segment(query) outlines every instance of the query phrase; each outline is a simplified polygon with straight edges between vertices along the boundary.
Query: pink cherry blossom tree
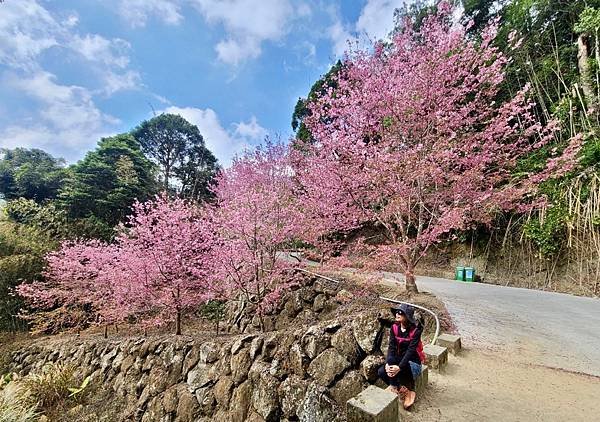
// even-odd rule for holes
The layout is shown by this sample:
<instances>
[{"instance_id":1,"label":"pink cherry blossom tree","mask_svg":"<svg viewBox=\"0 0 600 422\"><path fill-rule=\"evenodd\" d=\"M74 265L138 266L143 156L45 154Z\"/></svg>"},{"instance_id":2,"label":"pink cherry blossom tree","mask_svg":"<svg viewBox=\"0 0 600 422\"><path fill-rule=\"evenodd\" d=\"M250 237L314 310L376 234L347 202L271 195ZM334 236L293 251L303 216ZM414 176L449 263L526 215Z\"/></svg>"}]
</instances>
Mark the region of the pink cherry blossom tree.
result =
<instances>
[{"instance_id":1,"label":"pink cherry blossom tree","mask_svg":"<svg viewBox=\"0 0 600 422\"><path fill-rule=\"evenodd\" d=\"M431 246L459 230L464 230L475 224L490 224L498 211L516 208L533 189L526 177L517 178L511 174L519 158L549 141L555 126L543 127L535 117L526 87L509 101L498 103L497 97L507 59L492 43L497 33L494 24L488 28L479 42L468 38L463 27L451 25L449 3L441 3L438 14L427 17L418 31L408 21L394 37L391 45L376 44L372 50L353 53L348 58L336 80L338 88L327 92L313 103L305 122L316 142L295 157L295 171L304 188L302 204L313 220L313 229L322 233L353 230L367 223L378 225L385 236L385 242L374 250L376 263L391 264L405 273L407 291L417 292L414 269Z\"/></svg>"},{"instance_id":2,"label":"pink cherry blossom tree","mask_svg":"<svg viewBox=\"0 0 600 422\"><path fill-rule=\"evenodd\" d=\"M120 232L112 246L95 241L65 243L59 251L50 254L44 281L39 283L25 283L19 286L18 291L33 307L43 311L56 310L58 306L68 312L74 306L96 316L96 320L102 323L122 321L127 318L133 318L145 324L162 325L168 322L175 322L175 333L181 334L182 315L195 309L209 299L223 295L212 283L210 254L214 243L213 230L199 209L180 199L170 199L165 194L145 203L136 202L133 206L133 213L125 225L119 227Z\"/></svg>"},{"instance_id":3,"label":"pink cherry blossom tree","mask_svg":"<svg viewBox=\"0 0 600 422\"><path fill-rule=\"evenodd\" d=\"M262 315L279 297L281 293L289 284L289 275L284 274L287 264L277 259L277 251L293 238L298 229L299 213L294 192L294 185L287 147L281 144L267 141L265 145L257 147L253 152L246 151L241 157L234 159L232 166L224 171L218 176L215 190L216 200L213 216L220 240L214 256L215 270L220 281L230 292L232 296L240 295L244 301L255 305L262 323Z\"/></svg>"},{"instance_id":4,"label":"pink cherry blossom tree","mask_svg":"<svg viewBox=\"0 0 600 422\"><path fill-rule=\"evenodd\" d=\"M128 315L136 316L144 322L159 325L169 322L175 322L175 334L181 334L182 317L186 313L197 309L200 304L219 296L220 292L211 284L212 278L210 255L214 242L212 228L199 209L181 199L170 199L165 194L149 202L133 204L133 212L126 225L121 226L121 234L115 239L119 249L117 269L119 273L115 275L115 298L120 309L126 309Z\"/></svg>"},{"instance_id":5,"label":"pink cherry blossom tree","mask_svg":"<svg viewBox=\"0 0 600 422\"><path fill-rule=\"evenodd\" d=\"M95 240L87 241L65 241L58 250L47 255L47 268L42 282L24 283L17 287L17 292L28 301L32 308L36 308L37 314L29 315L39 331L48 331L90 323L111 323L123 318L119 313L119 308L115 306L112 275L117 259L117 248Z\"/></svg>"}]
</instances>

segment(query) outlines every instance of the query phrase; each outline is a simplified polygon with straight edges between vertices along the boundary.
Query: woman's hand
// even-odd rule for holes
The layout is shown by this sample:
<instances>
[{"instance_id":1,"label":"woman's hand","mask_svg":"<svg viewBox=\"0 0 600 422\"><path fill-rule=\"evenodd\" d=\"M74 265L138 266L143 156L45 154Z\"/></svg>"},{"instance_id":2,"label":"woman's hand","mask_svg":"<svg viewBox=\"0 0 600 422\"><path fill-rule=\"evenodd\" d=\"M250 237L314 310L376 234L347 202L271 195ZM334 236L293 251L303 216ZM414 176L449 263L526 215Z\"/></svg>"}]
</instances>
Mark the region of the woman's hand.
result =
<instances>
[{"instance_id":1,"label":"woman's hand","mask_svg":"<svg viewBox=\"0 0 600 422\"><path fill-rule=\"evenodd\" d=\"M398 373L400 369L398 365L390 365L386 364L385 366L386 374L391 378L395 377Z\"/></svg>"}]
</instances>

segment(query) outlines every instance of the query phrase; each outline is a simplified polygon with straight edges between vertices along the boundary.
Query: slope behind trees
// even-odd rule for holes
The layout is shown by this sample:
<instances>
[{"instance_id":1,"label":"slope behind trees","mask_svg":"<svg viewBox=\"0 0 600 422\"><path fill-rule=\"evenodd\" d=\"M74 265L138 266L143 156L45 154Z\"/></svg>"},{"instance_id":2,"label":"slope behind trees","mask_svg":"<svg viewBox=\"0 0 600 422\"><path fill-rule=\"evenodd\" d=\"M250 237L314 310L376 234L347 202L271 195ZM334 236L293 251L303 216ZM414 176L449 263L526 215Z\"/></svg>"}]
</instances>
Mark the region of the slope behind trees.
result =
<instances>
[{"instance_id":1,"label":"slope behind trees","mask_svg":"<svg viewBox=\"0 0 600 422\"><path fill-rule=\"evenodd\" d=\"M197 200L207 199L211 193L208 188L218 169L217 158L206 148L204 140L197 126L193 125L179 115L167 114L162 114L142 123L131 132L134 137L140 144L144 153L159 165L161 173L161 180L164 190L169 191L175 190L180 196Z\"/></svg>"},{"instance_id":2,"label":"slope behind trees","mask_svg":"<svg viewBox=\"0 0 600 422\"><path fill-rule=\"evenodd\" d=\"M14 289L20 282L40 280L44 264L44 256L56 246L57 242L47 233L32 227L12 222L0 215L0 330L9 330L13 331L26 328L26 324L17 316L21 310L22 302L21 298L15 295Z\"/></svg>"}]
</instances>

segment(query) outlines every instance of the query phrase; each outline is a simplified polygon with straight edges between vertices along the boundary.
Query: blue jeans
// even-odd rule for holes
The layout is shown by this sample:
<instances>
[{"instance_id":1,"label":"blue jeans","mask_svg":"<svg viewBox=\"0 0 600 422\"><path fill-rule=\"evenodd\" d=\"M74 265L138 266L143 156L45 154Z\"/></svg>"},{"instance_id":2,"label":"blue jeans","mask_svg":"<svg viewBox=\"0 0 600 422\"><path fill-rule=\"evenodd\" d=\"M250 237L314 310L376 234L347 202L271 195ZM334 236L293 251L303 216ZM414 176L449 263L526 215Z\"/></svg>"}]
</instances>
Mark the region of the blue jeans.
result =
<instances>
[{"instance_id":1,"label":"blue jeans","mask_svg":"<svg viewBox=\"0 0 600 422\"><path fill-rule=\"evenodd\" d=\"M414 379L413 366L418 365L418 369L420 374L420 365L413 362L409 362L409 364L406 364L400 367L400 371L393 377L388 376L385 370L385 365L381 366L378 371L378 375L380 379L382 379L385 384L397 387L404 386L410 390L414 391Z\"/></svg>"}]
</instances>

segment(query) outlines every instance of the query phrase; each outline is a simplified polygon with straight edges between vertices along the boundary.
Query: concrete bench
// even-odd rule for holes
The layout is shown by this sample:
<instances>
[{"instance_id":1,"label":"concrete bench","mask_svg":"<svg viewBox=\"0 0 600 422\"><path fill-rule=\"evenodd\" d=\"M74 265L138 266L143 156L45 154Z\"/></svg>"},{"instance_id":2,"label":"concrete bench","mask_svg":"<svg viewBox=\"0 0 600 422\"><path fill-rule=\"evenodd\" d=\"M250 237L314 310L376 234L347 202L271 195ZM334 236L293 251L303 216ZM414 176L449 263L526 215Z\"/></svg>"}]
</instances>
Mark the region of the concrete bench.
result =
<instances>
[{"instance_id":1,"label":"concrete bench","mask_svg":"<svg viewBox=\"0 0 600 422\"><path fill-rule=\"evenodd\" d=\"M397 422L399 419L398 406L398 395L375 386L372 384L355 397L347 401L347 418L348 422Z\"/></svg>"},{"instance_id":2,"label":"concrete bench","mask_svg":"<svg viewBox=\"0 0 600 422\"><path fill-rule=\"evenodd\" d=\"M438 337L436 344L442 347L446 347L451 354L457 355L460 351L462 347L461 344L461 337L457 335L447 334L443 334Z\"/></svg>"},{"instance_id":3,"label":"concrete bench","mask_svg":"<svg viewBox=\"0 0 600 422\"><path fill-rule=\"evenodd\" d=\"M427 363L434 369L442 370L447 363L448 357L448 352L446 347L428 344L423 349L425 354L427 358Z\"/></svg>"}]
</instances>

